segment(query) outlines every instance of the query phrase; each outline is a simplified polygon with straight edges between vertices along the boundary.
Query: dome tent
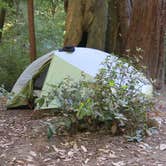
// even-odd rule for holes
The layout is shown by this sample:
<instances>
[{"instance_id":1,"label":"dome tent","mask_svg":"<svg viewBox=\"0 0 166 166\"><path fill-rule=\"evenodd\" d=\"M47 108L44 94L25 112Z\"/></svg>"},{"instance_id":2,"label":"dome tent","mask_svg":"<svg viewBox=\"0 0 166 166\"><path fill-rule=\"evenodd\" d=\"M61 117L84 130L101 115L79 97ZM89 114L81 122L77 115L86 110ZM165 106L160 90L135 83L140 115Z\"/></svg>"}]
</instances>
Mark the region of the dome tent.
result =
<instances>
[{"instance_id":1,"label":"dome tent","mask_svg":"<svg viewBox=\"0 0 166 166\"><path fill-rule=\"evenodd\" d=\"M83 71L87 80L93 81L100 68L102 68L102 63L106 58L109 54L105 52L90 48L86 48L76 47L74 52L68 52L59 50L53 51L39 58L27 67L23 73L20 76L13 87L12 91L14 95L8 100L7 104L8 108L12 108L29 105L32 101L34 97L34 92L40 92L38 95L39 97L48 93L52 90L50 85L55 85L61 82L65 77L70 76L73 80L78 81L80 80ZM152 94L152 86L148 80L144 77L142 73L138 72L138 73L143 81L139 81L140 91L145 94ZM42 108L46 109L53 108L57 108L58 104L55 102ZM112 61L118 60L117 56L111 55ZM135 69L133 67L131 70ZM118 82L118 77L117 80Z\"/></svg>"}]
</instances>

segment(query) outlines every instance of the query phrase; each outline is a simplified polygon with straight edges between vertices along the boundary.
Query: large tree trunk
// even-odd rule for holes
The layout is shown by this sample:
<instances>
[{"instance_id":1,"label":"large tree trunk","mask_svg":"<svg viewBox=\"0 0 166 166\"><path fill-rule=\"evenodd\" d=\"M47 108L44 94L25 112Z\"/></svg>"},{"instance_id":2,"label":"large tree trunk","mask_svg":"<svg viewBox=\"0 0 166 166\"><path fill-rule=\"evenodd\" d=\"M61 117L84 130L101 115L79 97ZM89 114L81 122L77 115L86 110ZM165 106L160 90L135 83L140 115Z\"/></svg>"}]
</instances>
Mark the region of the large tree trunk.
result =
<instances>
[{"instance_id":1,"label":"large tree trunk","mask_svg":"<svg viewBox=\"0 0 166 166\"><path fill-rule=\"evenodd\" d=\"M64 41L64 45L70 45L88 47L104 50L111 53L113 52L122 56L126 55L126 50L130 48L130 55L132 56L140 54L143 58L142 62L147 68L147 75L153 79L157 79L158 83L156 84L163 84L164 76L164 26L166 19L164 8L166 11L166 0L143 0L145 1L137 0L74 0L65 0L65 8L67 12L66 23L66 33ZM137 52L135 48L142 48L144 52Z\"/></svg>"},{"instance_id":2,"label":"large tree trunk","mask_svg":"<svg viewBox=\"0 0 166 166\"><path fill-rule=\"evenodd\" d=\"M166 6L165 7L166 2L163 2L166 0L150 0L146 1L134 0L133 7L133 13L130 27L129 28L127 39L127 44L126 49L130 49L130 55L133 56L133 55L138 56L138 54L142 56L143 59L141 63L147 67L147 75L152 78L157 80L157 84L156 85L161 87L163 83L164 79L164 47L164 22L163 22L166 17L166 15L164 19L164 15L163 13ZM137 48L140 48L144 51L138 52Z\"/></svg>"},{"instance_id":3,"label":"large tree trunk","mask_svg":"<svg viewBox=\"0 0 166 166\"><path fill-rule=\"evenodd\" d=\"M66 23L66 33L64 41L64 45L70 45L88 47L96 48L110 52L121 53L125 48L125 41L126 35L129 25L131 18L132 4L132 0L109 0L105 1L101 0L65 0L64 3L65 11L67 12Z\"/></svg>"},{"instance_id":4,"label":"large tree trunk","mask_svg":"<svg viewBox=\"0 0 166 166\"><path fill-rule=\"evenodd\" d=\"M105 50L109 52L113 52L117 54L122 54L123 50L125 49L126 39L127 32L130 24L132 12L132 4L131 0L120 0L122 1L114 0L109 0L108 2L109 7L108 12L108 18L107 31L106 46Z\"/></svg>"},{"instance_id":5,"label":"large tree trunk","mask_svg":"<svg viewBox=\"0 0 166 166\"><path fill-rule=\"evenodd\" d=\"M28 23L29 34L30 50L30 59L32 63L36 58L36 46L35 33L34 18L34 13L33 0L28 0Z\"/></svg>"},{"instance_id":6,"label":"large tree trunk","mask_svg":"<svg viewBox=\"0 0 166 166\"><path fill-rule=\"evenodd\" d=\"M5 20L6 10L7 9L2 8L0 11L0 44L2 40L2 33Z\"/></svg>"},{"instance_id":7,"label":"large tree trunk","mask_svg":"<svg viewBox=\"0 0 166 166\"><path fill-rule=\"evenodd\" d=\"M65 46L69 45L80 46L96 48L103 50L105 49L105 40L107 24L107 1L99 0L67 0L69 1L65 2L65 7L67 11L66 24L66 33L64 41Z\"/></svg>"}]
</instances>

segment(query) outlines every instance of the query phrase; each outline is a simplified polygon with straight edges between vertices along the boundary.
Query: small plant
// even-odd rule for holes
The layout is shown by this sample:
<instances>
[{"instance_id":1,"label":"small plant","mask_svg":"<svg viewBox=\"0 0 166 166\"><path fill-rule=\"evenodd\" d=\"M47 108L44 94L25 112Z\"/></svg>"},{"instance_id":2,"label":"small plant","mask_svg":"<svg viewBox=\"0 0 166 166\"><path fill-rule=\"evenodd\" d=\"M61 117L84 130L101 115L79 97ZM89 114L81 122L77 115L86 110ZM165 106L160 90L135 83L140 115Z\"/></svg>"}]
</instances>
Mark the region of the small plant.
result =
<instances>
[{"instance_id":1,"label":"small plant","mask_svg":"<svg viewBox=\"0 0 166 166\"><path fill-rule=\"evenodd\" d=\"M6 110L6 105L7 99L9 95L9 92L5 89L3 85L1 85L0 88L0 110L4 110L2 111Z\"/></svg>"},{"instance_id":2,"label":"small plant","mask_svg":"<svg viewBox=\"0 0 166 166\"><path fill-rule=\"evenodd\" d=\"M74 126L79 129L95 129L102 125L107 129L111 130L113 134L115 134L122 131L132 137L138 136L138 131L145 131L146 127L146 114L147 110L151 109L152 104L151 99L143 94L141 90L142 86L146 84L151 84L139 72L123 59L120 59L116 57L108 56L103 64L103 67L96 76L93 83L86 82L84 74L79 82L76 82L69 77L64 79L59 85L52 85L52 92L46 96L44 96L37 102L41 107L43 103L48 104L51 102L56 100L56 103L59 103L59 106L61 114L69 119Z\"/></svg>"},{"instance_id":3,"label":"small plant","mask_svg":"<svg viewBox=\"0 0 166 166\"><path fill-rule=\"evenodd\" d=\"M4 88L4 85L1 85L0 88L0 97L3 97L8 96L9 92Z\"/></svg>"}]
</instances>

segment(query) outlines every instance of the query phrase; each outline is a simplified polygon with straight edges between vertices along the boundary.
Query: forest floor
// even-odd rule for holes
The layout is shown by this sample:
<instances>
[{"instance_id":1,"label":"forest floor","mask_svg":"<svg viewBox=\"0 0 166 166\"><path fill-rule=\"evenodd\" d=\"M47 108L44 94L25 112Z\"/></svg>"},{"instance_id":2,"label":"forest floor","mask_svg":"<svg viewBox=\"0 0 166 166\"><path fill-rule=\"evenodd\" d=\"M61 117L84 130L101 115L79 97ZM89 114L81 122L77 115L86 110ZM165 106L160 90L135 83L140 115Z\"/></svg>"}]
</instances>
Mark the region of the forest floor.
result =
<instances>
[{"instance_id":1,"label":"forest floor","mask_svg":"<svg viewBox=\"0 0 166 166\"><path fill-rule=\"evenodd\" d=\"M70 136L72 135L55 136L49 140L48 140L46 132L46 128L44 122L48 121L51 118L46 116L47 117L34 118L32 110L14 110L0 111L0 166L166 166L166 96L159 96L156 107L157 112L156 117L160 123L159 129L157 133L144 139L143 142L135 143L127 142L125 138L121 136L117 136L111 137L108 133L100 132L90 132L80 133Z\"/></svg>"}]
</instances>

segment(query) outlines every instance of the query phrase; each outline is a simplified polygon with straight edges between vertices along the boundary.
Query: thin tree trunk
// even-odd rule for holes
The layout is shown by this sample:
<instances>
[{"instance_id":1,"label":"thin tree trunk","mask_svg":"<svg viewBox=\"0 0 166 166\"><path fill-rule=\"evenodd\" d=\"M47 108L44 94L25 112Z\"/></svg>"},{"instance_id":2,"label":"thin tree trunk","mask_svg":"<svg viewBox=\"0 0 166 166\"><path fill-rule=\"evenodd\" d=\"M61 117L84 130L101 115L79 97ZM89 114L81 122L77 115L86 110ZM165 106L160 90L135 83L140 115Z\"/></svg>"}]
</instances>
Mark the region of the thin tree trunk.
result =
<instances>
[{"instance_id":1,"label":"thin tree trunk","mask_svg":"<svg viewBox=\"0 0 166 166\"><path fill-rule=\"evenodd\" d=\"M28 3L28 18L29 34L30 50L30 61L33 62L36 58L36 45L35 32L34 17L34 13L33 0L29 0L27 1Z\"/></svg>"},{"instance_id":2,"label":"thin tree trunk","mask_svg":"<svg viewBox=\"0 0 166 166\"><path fill-rule=\"evenodd\" d=\"M5 20L6 13L6 9L2 8L0 11L0 44L2 40L2 33Z\"/></svg>"}]
</instances>

